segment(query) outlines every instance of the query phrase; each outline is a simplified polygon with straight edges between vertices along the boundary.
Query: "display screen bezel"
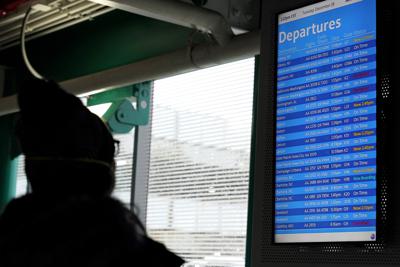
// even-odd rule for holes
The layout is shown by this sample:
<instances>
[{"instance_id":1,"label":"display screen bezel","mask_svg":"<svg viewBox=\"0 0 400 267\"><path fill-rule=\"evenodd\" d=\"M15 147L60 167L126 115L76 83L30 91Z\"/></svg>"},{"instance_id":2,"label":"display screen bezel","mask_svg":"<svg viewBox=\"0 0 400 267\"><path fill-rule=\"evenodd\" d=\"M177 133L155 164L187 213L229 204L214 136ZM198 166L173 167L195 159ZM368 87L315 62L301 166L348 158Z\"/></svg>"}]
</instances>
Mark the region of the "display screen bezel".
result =
<instances>
[{"instance_id":1,"label":"display screen bezel","mask_svg":"<svg viewBox=\"0 0 400 267\"><path fill-rule=\"evenodd\" d=\"M282 14L309 7L316 4L325 2L327 1L314 1L309 4L299 6L286 10L284 10L276 14L275 19L275 31L274 38L275 42L274 65L274 101L273 103L274 107L273 114L274 118L273 133L273 148L274 146L273 154L273 167L272 165L274 175L273 178L273 198L272 221L273 225L272 242L275 245L305 245L310 246L314 245L318 246L335 243L336 244L373 244L383 242L383 235L381 232L381 204L380 200L381 196L380 175L380 170L381 160L379 156L381 152L379 139L381 138L380 127L382 123L379 115L381 111L381 87L379 82L381 77L379 57L380 52L379 37L380 5L378 0L375 0L376 5L375 9L376 13L376 46L377 50L376 55L377 55L376 66L376 107L376 135L377 139L376 144L376 218L376 239L367 241L323 241L301 242L276 242L275 237L276 233L275 224L275 210L276 174L276 147L277 113L277 92L278 76L277 72L278 62L279 32L279 19Z\"/></svg>"}]
</instances>

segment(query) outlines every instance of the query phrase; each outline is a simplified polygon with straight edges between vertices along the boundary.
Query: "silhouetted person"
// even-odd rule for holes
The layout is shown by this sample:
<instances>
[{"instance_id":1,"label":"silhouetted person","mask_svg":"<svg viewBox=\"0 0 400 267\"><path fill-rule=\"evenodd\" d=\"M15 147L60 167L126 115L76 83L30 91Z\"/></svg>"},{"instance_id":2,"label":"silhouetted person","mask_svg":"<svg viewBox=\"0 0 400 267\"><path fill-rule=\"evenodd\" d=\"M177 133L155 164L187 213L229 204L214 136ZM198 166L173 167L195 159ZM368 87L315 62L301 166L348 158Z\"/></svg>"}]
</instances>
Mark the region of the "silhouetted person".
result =
<instances>
[{"instance_id":1,"label":"silhouetted person","mask_svg":"<svg viewBox=\"0 0 400 267\"><path fill-rule=\"evenodd\" d=\"M114 171L114 156L115 148L112 136L102 121L85 107L78 98L62 90L56 83L33 80L21 88L18 99L22 117L17 125L16 133L25 157L25 170L33 192L12 201L0 218L0 266L41 266L104 266L177 267L183 264L183 260L170 252L162 245L148 238L137 217L123 206L120 202L110 197L115 182Z\"/></svg>"}]
</instances>

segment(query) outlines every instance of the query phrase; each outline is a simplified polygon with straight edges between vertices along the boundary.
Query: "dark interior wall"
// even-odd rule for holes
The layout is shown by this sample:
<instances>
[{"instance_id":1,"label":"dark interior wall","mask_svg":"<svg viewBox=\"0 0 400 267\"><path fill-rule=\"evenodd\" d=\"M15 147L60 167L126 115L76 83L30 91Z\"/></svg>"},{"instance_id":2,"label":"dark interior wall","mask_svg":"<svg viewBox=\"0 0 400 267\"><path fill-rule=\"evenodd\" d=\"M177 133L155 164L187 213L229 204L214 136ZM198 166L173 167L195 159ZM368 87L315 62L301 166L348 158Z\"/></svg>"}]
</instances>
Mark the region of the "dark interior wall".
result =
<instances>
[{"instance_id":1,"label":"dark interior wall","mask_svg":"<svg viewBox=\"0 0 400 267\"><path fill-rule=\"evenodd\" d=\"M94 19L30 41L26 43L28 55L33 66L40 73L49 78L61 81L130 63L185 47L192 30L171 24L162 22L121 11L113 11ZM20 47L16 46L0 52L0 65L5 65L15 67L21 72L26 72L21 56Z\"/></svg>"}]
</instances>

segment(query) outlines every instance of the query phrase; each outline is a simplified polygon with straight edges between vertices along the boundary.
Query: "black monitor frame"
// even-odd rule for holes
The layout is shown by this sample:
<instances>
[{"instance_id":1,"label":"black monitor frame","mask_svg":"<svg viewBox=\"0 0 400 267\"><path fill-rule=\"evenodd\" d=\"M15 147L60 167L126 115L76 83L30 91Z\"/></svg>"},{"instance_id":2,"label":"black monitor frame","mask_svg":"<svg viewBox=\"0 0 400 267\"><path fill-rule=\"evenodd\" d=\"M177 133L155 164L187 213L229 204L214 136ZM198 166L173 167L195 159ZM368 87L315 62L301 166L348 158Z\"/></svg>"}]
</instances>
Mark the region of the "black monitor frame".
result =
<instances>
[{"instance_id":1,"label":"black monitor frame","mask_svg":"<svg viewBox=\"0 0 400 267\"><path fill-rule=\"evenodd\" d=\"M359 244L373 244L379 242L384 242L383 233L381 236L381 229L380 225L383 223L381 219L381 203L379 200L381 197L380 178L380 165L377 161L376 184L377 184L376 188L377 192L376 199L376 227L377 239L370 241L342 241L320 242L295 242L289 243L281 242L279 243L275 241L275 208L272 211L273 225L274 233L272 242L277 245L281 245L294 244L312 246L320 246L334 243L343 245L348 243ZM377 160L378 162L380 150L379 146L380 126L382 126L382 122L379 118L378 114L382 113L382 108L381 89L377 82L380 80L380 71L378 71L380 64L379 56L380 52L379 50L380 46L378 40L379 30L378 23L379 19L378 0L376 0L376 43L377 50L376 57L377 55L376 81L377 79L376 88L376 101L377 111L376 116L377 126L376 131L377 141L376 146ZM276 147L276 137L277 113L276 115L277 107L277 87L278 79L277 75L278 57L277 49L278 49L279 18L281 14L310 6L311 5L323 2L325 0L320 0L309 4L303 5L293 8L281 11L282 12L277 13L275 19L276 23L275 34L276 32L275 41L275 50L274 66L275 70L274 72L275 76L274 93L275 97L274 102L274 137L273 139L274 147ZM273 152L274 161L273 162L273 170L274 174L273 181L273 193L274 205L275 207L276 178L276 148Z\"/></svg>"},{"instance_id":2,"label":"black monitor frame","mask_svg":"<svg viewBox=\"0 0 400 267\"><path fill-rule=\"evenodd\" d=\"M377 107L380 118L377 122L377 195L378 199L377 204L377 240L370 242L283 243L274 243L274 236L275 232L274 225L275 162L276 92L276 76L275 72L277 44L278 15L284 12L307 6L322 1L310 0L272 0L262 2L262 30L259 81L260 87L257 93L255 105L251 177L250 213L248 242L249 246L247 257L252 264L247 267L254 267L275 266L279 267L298 266L352 266L400 266L400 192L400 167L400 158L395 151L400 151L400 123L395 123L400 117L400 108L396 111L396 101L400 101L400 93L393 89L399 85L400 71L395 62L400 62L399 51L396 47L396 38L395 33L397 28L395 16L400 13L400 8L392 1L377 1L377 56L379 54L377 80Z\"/></svg>"}]
</instances>

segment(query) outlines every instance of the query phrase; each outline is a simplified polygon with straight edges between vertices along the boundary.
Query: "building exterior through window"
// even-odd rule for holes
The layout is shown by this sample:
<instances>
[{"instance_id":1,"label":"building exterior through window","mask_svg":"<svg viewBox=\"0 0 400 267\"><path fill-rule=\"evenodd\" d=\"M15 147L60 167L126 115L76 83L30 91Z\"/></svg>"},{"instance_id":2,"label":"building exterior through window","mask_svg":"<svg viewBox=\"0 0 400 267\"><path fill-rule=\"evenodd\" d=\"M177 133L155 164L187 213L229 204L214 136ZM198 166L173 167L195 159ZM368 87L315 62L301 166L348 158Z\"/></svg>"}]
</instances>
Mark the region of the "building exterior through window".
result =
<instances>
[{"instance_id":1,"label":"building exterior through window","mask_svg":"<svg viewBox=\"0 0 400 267\"><path fill-rule=\"evenodd\" d=\"M154 87L152 132L147 217L147 230L152 237L164 243L188 262L187 266L200 267L207 266L230 267L244 267L247 221L247 210L252 112L254 77L254 58L156 81Z\"/></svg>"}]
</instances>

